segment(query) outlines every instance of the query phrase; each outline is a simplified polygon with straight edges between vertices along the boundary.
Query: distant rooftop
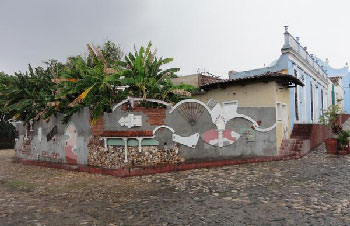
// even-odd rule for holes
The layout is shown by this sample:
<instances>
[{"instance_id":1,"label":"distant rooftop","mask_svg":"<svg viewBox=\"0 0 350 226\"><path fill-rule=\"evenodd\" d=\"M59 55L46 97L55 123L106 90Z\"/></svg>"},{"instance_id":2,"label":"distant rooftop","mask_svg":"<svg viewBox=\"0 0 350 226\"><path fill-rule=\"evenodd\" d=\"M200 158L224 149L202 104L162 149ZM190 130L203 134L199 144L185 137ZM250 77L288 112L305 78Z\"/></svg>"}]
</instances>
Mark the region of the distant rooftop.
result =
<instances>
[{"instance_id":1,"label":"distant rooftop","mask_svg":"<svg viewBox=\"0 0 350 226\"><path fill-rule=\"evenodd\" d=\"M329 65L329 61L327 57L325 61L324 61L319 58L316 58L318 62L324 69L329 77L340 76L345 76L350 75L348 63L345 63L345 66L341 68L333 68Z\"/></svg>"},{"instance_id":2,"label":"distant rooftop","mask_svg":"<svg viewBox=\"0 0 350 226\"><path fill-rule=\"evenodd\" d=\"M223 87L229 86L227 85L245 84L253 82L275 81L277 81L285 84L289 86L293 85L293 84L297 85L304 86L303 82L302 82L297 78L291 75L286 74L283 72L271 72L269 71L263 74L246 77L229 79L225 79L206 84L200 87L200 88L205 89L209 89Z\"/></svg>"}]
</instances>

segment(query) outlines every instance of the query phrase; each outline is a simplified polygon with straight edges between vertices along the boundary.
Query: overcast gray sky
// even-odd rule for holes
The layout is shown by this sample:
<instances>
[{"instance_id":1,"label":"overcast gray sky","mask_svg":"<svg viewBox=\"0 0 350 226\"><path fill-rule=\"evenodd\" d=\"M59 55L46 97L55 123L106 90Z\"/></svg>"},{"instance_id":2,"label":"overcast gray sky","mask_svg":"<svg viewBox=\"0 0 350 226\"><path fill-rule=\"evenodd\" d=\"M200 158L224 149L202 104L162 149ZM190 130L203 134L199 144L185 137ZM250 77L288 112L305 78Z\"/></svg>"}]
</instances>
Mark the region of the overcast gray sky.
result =
<instances>
[{"instance_id":1,"label":"overcast gray sky","mask_svg":"<svg viewBox=\"0 0 350 226\"><path fill-rule=\"evenodd\" d=\"M350 0L320 0L316 1L306 0L208 0L57 0L0 0L0 70L9 73L20 70L25 72L28 63L37 66L44 60L52 58L65 61L66 57L86 52L86 43L101 44L107 40L111 40L121 45L125 52L132 50L134 46L146 45L151 40L161 56L175 58L171 66L182 68L180 74L194 74L198 68L205 68L211 73L225 77L229 70L241 71L261 67L270 63L279 56L283 41L284 25L289 25L289 31L295 36L300 36L302 45L307 46L309 51L324 59L328 57L332 66L341 68L349 60L350 40L349 36L350 8Z\"/></svg>"}]
</instances>

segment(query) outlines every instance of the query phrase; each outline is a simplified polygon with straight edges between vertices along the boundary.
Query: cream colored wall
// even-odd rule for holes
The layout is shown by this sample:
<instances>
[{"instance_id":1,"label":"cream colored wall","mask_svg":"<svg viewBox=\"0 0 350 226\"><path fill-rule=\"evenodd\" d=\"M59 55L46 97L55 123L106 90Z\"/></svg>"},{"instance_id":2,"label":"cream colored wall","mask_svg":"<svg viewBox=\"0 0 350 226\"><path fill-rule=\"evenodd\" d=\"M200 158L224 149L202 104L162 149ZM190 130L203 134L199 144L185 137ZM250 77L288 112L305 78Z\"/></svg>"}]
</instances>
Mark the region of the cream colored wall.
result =
<instances>
[{"instance_id":1,"label":"cream colored wall","mask_svg":"<svg viewBox=\"0 0 350 226\"><path fill-rule=\"evenodd\" d=\"M225 89L221 88L213 89L206 92L194 95L193 96L194 99L197 99L205 103L207 103L210 99L214 99L216 102L221 103L227 101L234 101L232 100L238 101L238 107L275 107L276 104L275 97L276 82L272 81L267 83L262 82L249 84L250 85L241 85L229 86Z\"/></svg>"},{"instance_id":2,"label":"cream colored wall","mask_svg":"<svg viewBox=\"0 0 350 226\"><path fill-rule=\"evenodd\" d=\"M278 102L282 104L286 104L287 108L287 123L288 131L286 135L286 138L290 138L289 137L291 133L290 122L290 110L289 93L289 89L286 87L281 86L280 84L276 84L276 104ZM282 121L277 121L276 130L276 145L277 151L278 151L281 145L283 138L283 134ZM277 120L277 116L276 114L276 118Z\"/></svg>"},{"instance_id":3,"label":"cream colored wall","mask_svg":"<svg viewBox=\"0 0 350 226\"><path fill-rule=\"evenodd\" d=\"M335 103L339 105L342 111L344 111L344 90L340 79L339 84L339 85L334 84L335 99ZM328 88L328 102L330 106L332 103L332 86L333 84L330 79L329 81ZM340 100L338 103L337 100Z\"/></svg>"},{"instance_id":4,"label":"cream colored wall","mask_svg":"<svg viewBox=\"0 0 350 226\"><path fill-rule=\"evenodd\" d=\"M340 84L339 85L335 85L335 98L336 102L340 107L343 112L344 110L344 90L342 85L340 81Z\"/></svg>"}]
</instances>

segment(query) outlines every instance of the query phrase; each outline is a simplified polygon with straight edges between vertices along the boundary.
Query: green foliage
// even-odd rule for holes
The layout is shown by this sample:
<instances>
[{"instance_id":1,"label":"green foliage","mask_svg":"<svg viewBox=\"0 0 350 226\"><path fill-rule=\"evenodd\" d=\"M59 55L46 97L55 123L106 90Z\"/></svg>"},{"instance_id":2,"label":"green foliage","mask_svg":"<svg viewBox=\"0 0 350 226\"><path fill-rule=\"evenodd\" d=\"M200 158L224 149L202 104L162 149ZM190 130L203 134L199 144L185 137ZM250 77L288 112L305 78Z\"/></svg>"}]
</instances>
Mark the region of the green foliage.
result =
<instances>
[{"instance_id":1,"label":"green foliage","mask_svg":"<svg viewBox=\"0 0 350 226\"><path fill-rule=\"evenodd\" d=\"M149 98L162 100L175 103L187 97L179 95L172 91L177 88L172 84L171 79L179 69L175 68L163 69L163 66L171 62L173 58L158 58L155 51L151 51L151 41L147 46L126 55L123 62L122 58L123 54L120 47L109 41L101 47L88 46L88 54L86 58L80 56L70 57L65 64L52 60L45 62L45 67L38 67L34 69L29 65L28 72L24 73L19 72L12 76L0 73L0 119L5 121L11 118L29 123L30 120L46 119L57 112L64 114L64 122L68 122L71 116L84 107L90 107L93 123L105 112L109 112L113 103L117 103L128 97ZM192 90L192 87L182 85L183 90Z\"/></svg>"},{"instance_id":2,"label":"green foliage","mask_svg":"<svg viewBox=\"0 0 350 226\"><path fill-rule=\"evenodd\" d=\"M171 79L174 75L175 72L179 71L179 68L171 68L163 70L162 67L170 62L174 59L170 58L156 58L156 51L151 51L152 44L150 41L146 48L142 47L138 50L135 49L134 54L130 53L126 55L124 61L119 61L118 63L122 69L119 74L124 77L123 82L124 85L128 85L129 94L134 97L158 99L170 102L175 102L179 100L179 96L171 92L174 88Z\"/></svg>"},{"instance_id":3,"label":"green foliage","mask_svg":"<svg viewBox=\"0 0 350 226\"><path fill-rule=\"evenodd\" d=\"M192 93L195 92L199 91L199 88L197 87L192 86L192 85L182 83L179 85L174 86L174 89L181 89Z\"/></svg>"},{"instance_id":4,"label":"green foliage","mask_svg":"<svg viewBox=\"0 0 350 226\"><path fill-rule=\"evenodd\" d=\"M330 105L327 110L323 111L323 112L320 118L320 122L326 126L331 129L332 133L333 136L337 134L342 130L341 125L339 125L339 117L342 112L340 106L338 105Z\"/></svg>"},{"instance_id":5,"label":"green foliage","mask_svg":"<svg viewBox=\"0 0 350 226\"><path fill-rule=\"evenodd\" d=\"M51 72L56 61L50 60L52 61L45 62L47 68L38 67L34 69L29 64L29 71L25 73L15 73L15 76L2 75L0 83L0 99L1 111L6 115L5 119L14 118L28 123L32 119L37 119L44 118L49 113L51 109L47 107L47 103L54 99L55 84L51 82L52 77Z\"/></svg>"},{"instance_id":6,"label":"green foliage","mask_svg":"<svg viewBox=\"0 0 350 226\"><path fill-rule=\"evenodd\" d=\"M348 143L350 135L350 131L341 130L339 134L338 135L337 139L339 147L340 150L346 149L345 148Z\"/></svg>"}]
</instances>

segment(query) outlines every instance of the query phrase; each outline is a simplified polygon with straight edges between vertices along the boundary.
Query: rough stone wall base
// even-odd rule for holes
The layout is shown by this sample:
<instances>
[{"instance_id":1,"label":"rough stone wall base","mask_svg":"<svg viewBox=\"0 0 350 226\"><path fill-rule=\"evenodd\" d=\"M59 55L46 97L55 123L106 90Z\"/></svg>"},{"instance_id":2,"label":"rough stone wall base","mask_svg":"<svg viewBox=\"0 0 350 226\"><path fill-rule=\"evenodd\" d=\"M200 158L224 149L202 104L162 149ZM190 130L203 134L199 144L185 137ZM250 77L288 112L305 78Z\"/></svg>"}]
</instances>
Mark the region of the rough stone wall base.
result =
<instances>
[{"instance_id":1,"label":"rough stone wall base","mask_svg":"<svg viewBox=\"0 0 350 226\"><path fill-rule=\"evenodd\" d=\"M61 163L49 162L38 161L32 160L16 159L13 161L25 164L45 167L75 171L93 173L116 176L117 177L122 177L139 176L155 174L160 173L166 173L176 171L181 171L202 168L221 167L219 166L237 165L249 163L254 163L276 161L280 161L298 159L303 157L306 153L302 153L298 154L294 153L289 155L272 156L266 157L257 157L237 159L227 160L210 161L194 162L186 162L174 164L170 164L157 166L141 167L123 167L116 169L110 169L98 167L89 166L85 165L74 165Z\"/></svg>"}]
</instances>

